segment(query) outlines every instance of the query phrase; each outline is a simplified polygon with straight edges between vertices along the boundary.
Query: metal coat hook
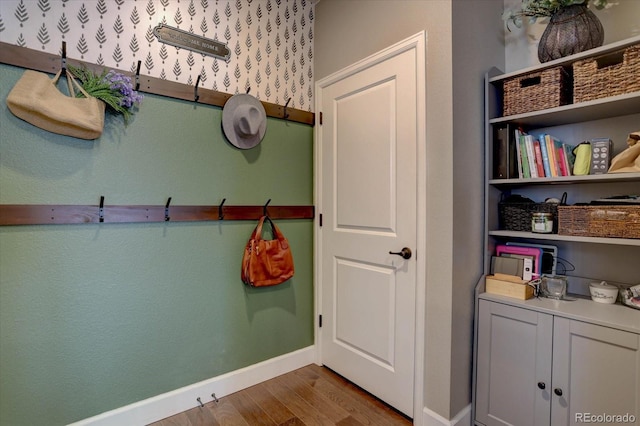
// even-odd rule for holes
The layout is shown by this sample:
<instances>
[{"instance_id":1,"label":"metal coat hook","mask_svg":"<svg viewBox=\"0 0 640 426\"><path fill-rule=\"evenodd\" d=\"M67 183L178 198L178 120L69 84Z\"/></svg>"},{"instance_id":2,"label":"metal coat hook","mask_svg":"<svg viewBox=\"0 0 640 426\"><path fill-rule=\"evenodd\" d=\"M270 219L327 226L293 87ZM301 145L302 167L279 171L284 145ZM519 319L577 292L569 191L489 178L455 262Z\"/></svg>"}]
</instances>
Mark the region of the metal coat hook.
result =
<instances>
[{"instance_id":1,"label":"metal coat hook","mask_svg":"<svg viewBox=\"0 0 640 426\"><path fill-rule=\"evenodd\" d=\"M62 71L66 71L67 62L66 51L66 43L64 40L62 43L61 61L61 65Z\"/></svg>"},{"instance_id":2,"label":"metal coat hook","mask_svg":"<svg viewBox=\"0 0 640 426\"><path fill-rule=\"evenodd\" d=\"M194 89L194 102L198 102L199 98L198 91L198 87L201 79L201 75L198 75Z\"/></svg>"},{"instance_id":3,"label":"metal coat hook","mask_svg":"<svg viewBox=\"0 0 640 426\"><path fill-rule=\"evenodd\" d=\"M291 99L292 98L288 98L284 106L283 118L286 119L290 116L289 115L287 112L287 107Z\"/></svg>"},{"instance_id":4,"label":"metal coat hook","mask_svg":"<svg viewBox=\"0 0 640 426\"><path fill-rule=\"evenodd\" d=\"M217 398L215 393L212 393L211 395L214 401L217 403L219 402L218 398Z\"/></svg>"},{"instance_id":5,"label":"metal coat hook","mask_svg":"<svg viewBox=\"0 0 640 426\"><path fill-rule=\"evenodd\" d=\"M223 220L224 218L223 210L223 206L226 200L226 198L223 198L223 199L219 205L218 209L219 211L218 220Z\"/></svg>"},{"instance_id":6,"label":"metal coat hook","mask_svg":"<svg viewBox=\"0 0 640 426\"><path fill-rule=\"evenodd\" d=\"M263 216L268 216L267 209L267 207L271 201L271 199L268 199L268 200L264 206L263 207Z\"/></svg>"},{"instance_id":7,"label":"metal coat hook","mask_svg":"<svg viewBox=\"0 0 640 426\"><path fill-rule=\"evenodd\" d=\"M198 404L199 402L200 407L204 407L204 404L202 402L200 397L198 397L197 400Z\"/></svg>"},{"instance_id":8,"label":"metal coat hook","mask_svg":"<svg viewBox=\"0 0 640 426\"><path fill-rule=\"evenodd\" d=\"M136 73L135 77L136 87L135 85L135 90L138 91L140 86L140 74L141 64L141 60L138 60L137 65Z\"/></svg>"},{"instance_id":9,"label":"metal coat hook","mask_svg":"<svg viewBox=\"0 0 640 426\"><path fill-rule=\"evenodd\" d=\"M169 206L171 202L172 197L169 197L165 206L165 212L164 210L165 219L163 220L167 221L170 221L169 208Z\"/></svg>"},{"instance_id":10,"label":"metal coat hook","mask_svg":"<svg viewBox=\"0 0 640 426\"><path fill-rule=\"evenodd\" d=\"M104 222L104 196L101 196L100 199L98 214L99 214L99 222Z\"/></svg>"}]
</instances>

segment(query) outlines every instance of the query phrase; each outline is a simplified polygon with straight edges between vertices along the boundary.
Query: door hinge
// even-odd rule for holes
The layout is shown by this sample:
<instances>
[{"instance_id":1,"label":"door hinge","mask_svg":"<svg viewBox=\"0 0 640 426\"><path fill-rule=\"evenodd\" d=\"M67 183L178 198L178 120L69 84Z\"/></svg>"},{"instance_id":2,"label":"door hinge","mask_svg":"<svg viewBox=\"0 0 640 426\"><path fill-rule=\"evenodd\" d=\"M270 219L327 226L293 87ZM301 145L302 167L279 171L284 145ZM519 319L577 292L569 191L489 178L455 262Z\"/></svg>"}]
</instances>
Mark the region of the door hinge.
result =
<instances>
[{"instance_id":1,"label":"door hinge","mask_svg":"<svg viewBox=\"0 0 640 426\"><path fill-rule=\"evenodd\" d=\"M323 113L321 112L319 112L319 124L322 125L323 123Z\"/></svg>"},{"instance_id":2,"label":"door hinge","mask_svg":"<svg viewBox=\"0 0 640 426\"><path fill-rule=\"evenodd\" d=\"M319 315L319 322L318 320L319 328L323 327L322 326L322 315Z\"/></svg>"},{"instance_id":3,"label":"door hinge","mask_svg":"<svg viewBox=\"0 0 640 426\"><path fill-rule=\"evenodd\" d=\"M323 216L320 212L319 217L319 226L322 227L323 225Z\"/></svg>"}]
</instances>

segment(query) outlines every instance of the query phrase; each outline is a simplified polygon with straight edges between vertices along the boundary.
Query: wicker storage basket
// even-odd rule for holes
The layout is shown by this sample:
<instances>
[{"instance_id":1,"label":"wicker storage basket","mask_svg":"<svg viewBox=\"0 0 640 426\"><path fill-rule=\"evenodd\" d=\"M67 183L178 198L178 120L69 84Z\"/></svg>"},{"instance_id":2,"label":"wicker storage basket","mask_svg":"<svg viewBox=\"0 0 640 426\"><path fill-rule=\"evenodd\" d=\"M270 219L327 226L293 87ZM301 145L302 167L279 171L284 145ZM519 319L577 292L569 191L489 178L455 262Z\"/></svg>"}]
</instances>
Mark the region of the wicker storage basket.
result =
<instances>
[{"instance_id":1,"label":"wicker storage basket","mask_svg":"<svg viewBox=\"0 0 640 426\"><path fill-rule=\"evenodd\" d=\"M640 238L640 206L621 206L598 205L594 206L559 206L558 211L558 234L565 235L595 237L630 238Z\"/></svg>"},{"instance_id":2,"label":"wicker storage basket","mask_svg":"<svg viewBox=\"0 0 640 426\"><path fill-rule=\"evenodd\" d=\"M574 83L574 102L578 103L605 97L640 91L640 44L636 44L625 49L608 55L576 61L573 65Z\"/></svg>"},{"instance_id":3,"label":"wicker storage basket","mask_svg":"<svg viewBox=\"0 0 640 426\"><path fill-rule=\"evenodd\" d=\"M551 213L554 218L554 233L557 229L555 217L557 216L558 204L550 203L527 203L501 202L498 204L499 212L499 225L501 230L532 232L532 221L533 213Z\"/></svg>"},{"instance_id":4,"label":"wicker storage basket","mask_svg":"<svg viewBox=\"0 0 640 426\"><path fill-rule=\"evenodd\" d=\"M503 91L504 89L503 115L506 116L534 111L561 106L571 103L572 99L572 83L570 73L563 67L556 67L504 80Z\"/></svg>"}]
</instances>

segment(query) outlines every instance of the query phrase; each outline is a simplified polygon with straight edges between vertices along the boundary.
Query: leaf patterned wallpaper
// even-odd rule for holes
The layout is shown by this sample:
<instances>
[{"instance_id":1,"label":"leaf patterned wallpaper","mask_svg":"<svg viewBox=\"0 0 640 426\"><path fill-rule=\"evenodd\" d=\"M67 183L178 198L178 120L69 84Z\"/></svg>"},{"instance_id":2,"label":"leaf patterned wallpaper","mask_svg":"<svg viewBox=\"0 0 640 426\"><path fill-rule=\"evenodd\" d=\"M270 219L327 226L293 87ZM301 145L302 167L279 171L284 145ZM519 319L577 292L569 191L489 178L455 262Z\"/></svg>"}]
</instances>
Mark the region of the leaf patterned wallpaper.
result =
<instances>
[{"instance_id":1,"label":"leaf patterned wallpaper","mask_svg":"<svg viewBox=\"0 0 640 426\"><path fill-rule=\"evenodd\" d=\"M67 45L67 57L135 73L139 61L141 61L141 74L193 85L200 74L200 87L233 94L244 93L249 89L252 95L263 101L283 105L289 100L290 107L308 111L313 111L313 76L314 0L0 0L0 42L60 55L63 40ZM152 30L160 23L227 44L231 54L227 61L158 42Z\"/></svg>"}]
</instances>

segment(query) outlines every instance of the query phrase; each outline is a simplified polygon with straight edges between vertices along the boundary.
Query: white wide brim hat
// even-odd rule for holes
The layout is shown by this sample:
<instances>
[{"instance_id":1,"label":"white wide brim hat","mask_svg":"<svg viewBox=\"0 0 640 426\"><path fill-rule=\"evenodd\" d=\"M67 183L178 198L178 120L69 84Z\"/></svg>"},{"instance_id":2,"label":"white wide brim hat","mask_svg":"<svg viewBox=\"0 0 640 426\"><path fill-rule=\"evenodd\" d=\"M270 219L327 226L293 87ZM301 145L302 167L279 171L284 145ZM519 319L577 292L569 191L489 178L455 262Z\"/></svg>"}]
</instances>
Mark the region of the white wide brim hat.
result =
<instances>
[{"instance_id":1,"label":"white wide brim hat","mask_svg":"<svg viewBox=\"0 0 640 426\"><path fill-rule=\"evenodd\" d=\"M256 98L248 94L237 94L228 99L223 108L222 117L222 127L225 135L231 144L241 149L249 149L254 147L259 144L265 135L267 122L265 109L260 101Z\"/></svg>"}]
</instances>

